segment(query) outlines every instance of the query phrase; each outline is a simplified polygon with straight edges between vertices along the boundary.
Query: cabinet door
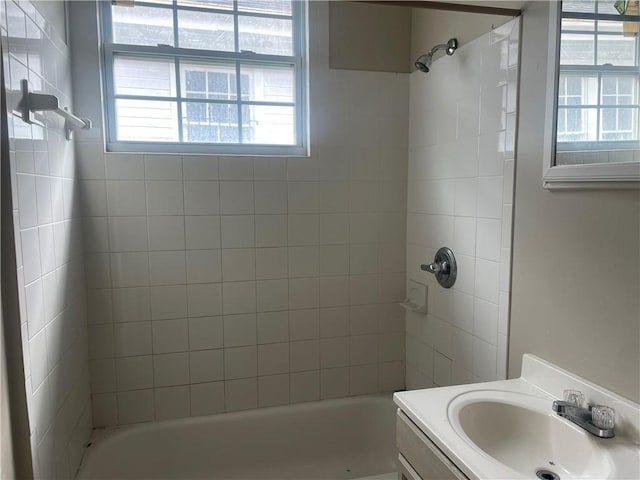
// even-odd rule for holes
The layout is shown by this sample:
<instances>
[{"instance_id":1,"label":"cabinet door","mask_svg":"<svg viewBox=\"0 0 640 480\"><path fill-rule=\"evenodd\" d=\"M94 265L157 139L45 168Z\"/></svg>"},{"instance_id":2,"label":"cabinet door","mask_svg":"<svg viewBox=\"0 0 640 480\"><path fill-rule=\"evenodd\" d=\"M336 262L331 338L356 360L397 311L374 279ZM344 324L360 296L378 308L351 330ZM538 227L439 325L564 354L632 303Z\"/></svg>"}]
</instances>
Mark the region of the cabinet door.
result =
<instances>
[{"instance_id":1,"label":"cabinet door","mask_svg":"<svg viewBox=\"0 0 640 480\"><path fill-rule=\"evenodd\" d=\"M398 463L399 471L398 480L422 480L415 470L411 466L405 458L400 453L398 456Z\"/></svg>"},{"instance_id":2,"label":"cabinet door","mask_svg":"<svg viewBox=\"0 0 640 480\"><path fill-rule=\"evenodd\" d=\"M417 474L418 478L428 479L451 480L469 480L443 452L405 415L400 411L398 411L397 420L397 447L403 457ZM407 476L407 480L413 480L411 477Z\"/></svg>"}]
</instances>

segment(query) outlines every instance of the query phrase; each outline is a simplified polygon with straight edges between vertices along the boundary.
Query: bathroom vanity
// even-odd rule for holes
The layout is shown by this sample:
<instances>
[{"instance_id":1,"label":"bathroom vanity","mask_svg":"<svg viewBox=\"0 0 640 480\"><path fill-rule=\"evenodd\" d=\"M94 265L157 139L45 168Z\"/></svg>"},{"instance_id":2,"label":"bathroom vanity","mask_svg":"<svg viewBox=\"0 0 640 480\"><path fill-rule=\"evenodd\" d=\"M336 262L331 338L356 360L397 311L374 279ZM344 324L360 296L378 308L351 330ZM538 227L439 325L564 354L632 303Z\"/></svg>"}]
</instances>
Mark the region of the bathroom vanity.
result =
<instances>
[{"instance_id":1,"label":"bathroom vanity","mask_svg":"<svg viewBox=\"0 0 640 480\"><path fill-rule=\"evenodd\" d=\"M395 393L394 400L398 407L396 422L399 475L399 480L418 480L441 479L449 480L518 479L566 480L576 478L640 479L640 406L558 367L532 355L525 355L523 359L522 376L518 379ZM577 397L573 410L579 413L600 412L605 405L615 410L615 428L593 428L592 421L601 426L596 416L585 425L582 417L572 417L563 412L554 411L568 391L572 402Z\"/></svg>"},{"instance_id":2,"label":"bathroom vanity","mask_svg":"<svg viewBox=\"0 0 640 480\"><path fill-rule=\"evenodd\" d=\"M398 457L399 476L397 480L420 480L424 479L459 480L468 480L467 476L425 435L402 411L398 409L396 421L396 439L399 452Z\"/></svg>"}]
</instances>

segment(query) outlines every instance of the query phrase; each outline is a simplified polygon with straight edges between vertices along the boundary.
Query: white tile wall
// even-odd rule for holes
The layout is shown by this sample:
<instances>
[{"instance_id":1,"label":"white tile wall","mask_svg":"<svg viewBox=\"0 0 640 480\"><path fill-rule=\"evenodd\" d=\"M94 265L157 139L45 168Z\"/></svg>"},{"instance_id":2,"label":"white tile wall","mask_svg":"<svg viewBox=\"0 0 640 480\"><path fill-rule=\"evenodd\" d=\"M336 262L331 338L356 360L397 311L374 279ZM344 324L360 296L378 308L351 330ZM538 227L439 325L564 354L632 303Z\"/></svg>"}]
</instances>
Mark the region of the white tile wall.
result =
<instances>
[{"instance_id":1,"label":"white tile wall","mask_svg":"<svg viewBox=\"0 0 640 480\"><path fill-rule=\"evenodd\" d=\"M429 289L428 316L407 312L406 349L406 388L421 388L506 378L510 277L510 257L514 162L514 152L518 67L517 59L507 45L519 43L519 23L517 19L459 48L454 56L438 59L428 76L418 72L411 74L407 235L407 278L427 283ZM442 246L450 246L456 255L458 270L457 282L451 290L441 288L432 276L420 271L419 264L431 262L435 251Z\"/></svg>"},{"instance_id":2,"label":"white tile wall","mask_svg":"<svg viewBox=\"0 0 640 480\"><path fill-rule=\"evenodd\" d=\"M53 116L42 117L45 127L30 126L9 110L8 117L11 181L13 200L15 239L26 396L29 420L34 478L74 478L91 429L92 417L90 395L85 280L79 195L76 188L74 143L66 140L59 121ZM62 105L71 106L71 86L68 81L70 68L70 50L64 42L65 34L39 12L37 2L6 0L0 9L0 35L3 49L4 83L8 96L19 95L21 79L28 79L30 90L57 95ZM115 391L116 365L109 357L113 357L113 334L109 335L92 339L93 355L106 359L92 366L93 385L96 392ZM109 264L99 257L87 267L87 281L99 286L104 280L103 268ZM138 362L122 379L124 385L144 385L144 367ZM108 241L106 222L91 223L91 231L101 232L93 246L95 252L103 251ZM105 303L104 296L94 295L96 319L103 321L110 318L109 311L100 309ZM95 209L105 211L104 192L97 188L90 194ZM108 418L108 409L97 400L98 414ZM61 3L51 8L64 8Z\"/></svg>"},{"instance_id":3,"label":"white tile wall","mask_svg":"<svg viewBox=\"0 0 640 480\"><path fill-rule=\"evenodd\" d=\"M327 64L328 5L324 2L310 2L310 34L316 56L311 58L311 156L307 158L238 157L104 154L93 131L77 135L87 242L95 246L86 253L91 277L91 369L101 378L93 381L94 421L96 426L205 414L399 389L404 386L404 317L397 303L404 295L408 107L409 75L350 71L330 71ZM146 367L125 384L111 381L114 362L138 358ZM78 96L79 107L89 112L99 110L98 78L92 86L83 79L94 93ZM332 127L339 118L349 115L351 135ZM94 64L91 50L82 48L77 61ZM71 16L77 10L87 5L71 5ZM344 98L352 99L346 112ZM148 357L154 374L149 378Z\"/></svg>"}]
</instances>

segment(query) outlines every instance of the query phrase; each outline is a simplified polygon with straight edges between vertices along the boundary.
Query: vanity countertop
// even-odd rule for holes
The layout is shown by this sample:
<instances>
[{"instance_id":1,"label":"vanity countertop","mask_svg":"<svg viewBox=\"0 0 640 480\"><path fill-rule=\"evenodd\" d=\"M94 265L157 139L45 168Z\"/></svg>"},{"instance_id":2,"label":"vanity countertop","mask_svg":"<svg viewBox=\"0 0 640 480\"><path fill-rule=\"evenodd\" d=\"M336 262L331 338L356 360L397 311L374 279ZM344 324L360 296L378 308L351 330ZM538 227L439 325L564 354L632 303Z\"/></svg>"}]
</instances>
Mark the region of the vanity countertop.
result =
<instances>
[{"instance_id":1,"label":"vanity countertop","mask_svg":"<svg viewBox=\"0 0 640 480\"><path fill-rule=\"evenodd\" d=\"M394 401L425 435L471 479L513 479L536 478L536 468L547 468L557 472L562 480L569 478L640 478L640 406L533 355L527 354L523 357L522 376L516 379L401 392L394 394ZM616 437L609 439L597 438L570 422L557 416L552 410L553 400L562 399L565 389L581 390L589 404L608 405L616 410ZM501 412L500 408L505 408L505 419L498 413L496 429L491 428L491 421L484 417L480 423L488 424L487 437L494 435L501 428L509 433L520 432L525 434L506 435L504 439L494 438L492 442L509 443L500 446L501 452L508 450L506 457L511 458L517 466L505 464L485 452L467 435L463 427L464 416L470 413L464 408L472 404L482 404L487 412ZM579 456L564 463L580 470L569 468L563 469L561 459L574 455L577 450ZM525 412L526 419L521 421L518 412ZM545 448L537 449L536 442L545 444ZM528 460L532 469L522 468ZM527 427L539 435L527 434ZM580 458L579 449L584 453L585 459ZM506 422L517 424L511 428ZM541 458L534 458L538 452Z\"/></svg>"}]
</instances>

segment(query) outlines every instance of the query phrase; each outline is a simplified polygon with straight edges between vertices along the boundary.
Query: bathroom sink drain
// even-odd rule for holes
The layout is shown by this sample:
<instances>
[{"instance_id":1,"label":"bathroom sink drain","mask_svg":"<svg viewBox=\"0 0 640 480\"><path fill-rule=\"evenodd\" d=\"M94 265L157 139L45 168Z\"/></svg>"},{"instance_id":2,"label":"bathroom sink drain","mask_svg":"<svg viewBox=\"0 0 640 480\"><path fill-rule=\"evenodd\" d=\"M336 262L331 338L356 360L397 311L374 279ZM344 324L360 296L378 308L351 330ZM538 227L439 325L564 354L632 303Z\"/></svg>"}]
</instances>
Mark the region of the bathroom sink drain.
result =
<instances>
[{"instance_id":1,"label":"bathroom sink drain","mask_svg":"<svg viewBox=\"0 0 640 480\"><path fill-rule=\"evenodd\" d=\"M537 477L542 480L560 480L560 476L553 472L549 470L544 469L540 469L536 471L536 473Z\"/></svg>"}]
</instances>

